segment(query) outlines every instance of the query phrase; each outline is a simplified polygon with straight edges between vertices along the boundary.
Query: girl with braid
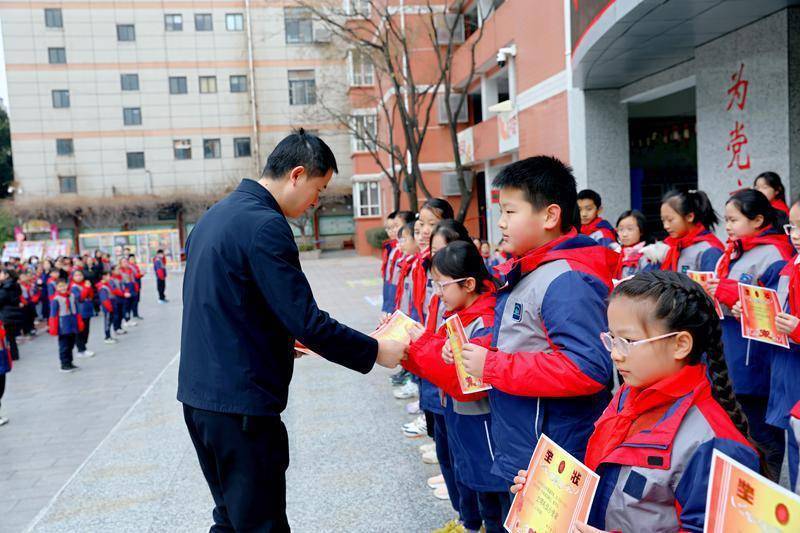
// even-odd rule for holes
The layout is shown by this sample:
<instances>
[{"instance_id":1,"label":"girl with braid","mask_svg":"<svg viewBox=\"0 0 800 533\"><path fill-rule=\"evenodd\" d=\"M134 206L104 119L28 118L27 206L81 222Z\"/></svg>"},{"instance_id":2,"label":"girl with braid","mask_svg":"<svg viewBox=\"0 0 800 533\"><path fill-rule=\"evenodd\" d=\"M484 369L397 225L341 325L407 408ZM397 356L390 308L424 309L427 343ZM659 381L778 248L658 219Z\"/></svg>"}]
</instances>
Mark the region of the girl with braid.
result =
<instances>
[{"instance_id":1,"label":"girl with braid","mask_svg":"<svg viewBox=\"0 0 800 533\"><path fill-rule=\"evenodd\" d=\"M756 471L761 466L758 448L749 437L748 421L734 395L724 357L720 322L711 300L700 286L682 274L669 271L646 271L620 283L611 294L608 309L609 331L600 335L624 382L596 424L587 448L585 464L601 476L588 524L578 524L577 530L582 533L610 530L627 532L642 531L654 532L703 531L706 497L712 453L715 448ZM524 485L526 472L520 471L510 491L516 493Z\"/></svg>"}]
</instances>

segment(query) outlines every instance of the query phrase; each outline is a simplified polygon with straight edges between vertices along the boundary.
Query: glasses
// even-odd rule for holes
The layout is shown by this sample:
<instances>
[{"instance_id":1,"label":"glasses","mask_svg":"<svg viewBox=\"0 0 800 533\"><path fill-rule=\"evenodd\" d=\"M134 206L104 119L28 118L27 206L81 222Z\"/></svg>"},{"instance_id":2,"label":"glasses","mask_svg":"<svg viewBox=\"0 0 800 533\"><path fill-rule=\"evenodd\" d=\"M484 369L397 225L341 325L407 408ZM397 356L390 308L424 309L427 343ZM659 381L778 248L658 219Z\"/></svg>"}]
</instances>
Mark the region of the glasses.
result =
<instances>
[{"instance_id":1,"label":"glasses","mask_svg":"<svg viewBox=\"0 0 800 533\"><path fill-rule=\"evenodd\" d=\"M436 294L443 294L444 287L448 286L448 285L461 282L466 280L470 278L460 278L453 280L444 282L432 281L432 285L433 289Z\"/></svg>"},{"instance_id":2,"label":"glasses","mask_svg":"<svg viewBox=\"0 0 800 533\"><path fill-rule=\"evenodd\" d=\"M791 235L792 233L796 233L800 232L800 228L792 224L784 224L783 227L784 231L787 235Z\"/></svg>"},{"instance_id":3,"label":"glasses","mask_svg":"<svg viewBox=\"0 0 800 533\"><path fill-rule=\"evenodd\" d=\"M600 335L601 340L605 348L610 352L615 349L624 357L627 357L630 353L631 349L637 346L674 336L681 332L675 332L669 333L655 337L634 341L630 341L621 337L615 337L609 332L602 332Z\"/></svg>"}]
</instances>

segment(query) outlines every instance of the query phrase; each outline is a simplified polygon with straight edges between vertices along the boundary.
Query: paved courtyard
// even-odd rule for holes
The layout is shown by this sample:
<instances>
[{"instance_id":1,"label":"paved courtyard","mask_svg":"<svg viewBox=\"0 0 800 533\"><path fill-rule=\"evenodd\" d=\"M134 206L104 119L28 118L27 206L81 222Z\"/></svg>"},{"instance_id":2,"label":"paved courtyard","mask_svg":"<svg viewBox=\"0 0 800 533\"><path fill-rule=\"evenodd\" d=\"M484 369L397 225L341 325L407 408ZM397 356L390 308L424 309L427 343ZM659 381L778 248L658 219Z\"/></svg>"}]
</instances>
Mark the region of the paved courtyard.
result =
<instances>
[{"instance_id":1,"label":"paved courtyard","mask_svg":"<svg viewBox=\"0 0 800 533\"><path fill-rule=\"evenodd\" d=\"M173 275L168 288L169 305L157 305L151 278L145 283L142 310L145 320L113 347L102 344L101 328L95 319L91 340L98 356L78 363L82 371L67 376L58 372L55 339L43 335L21 347L21 360L10 375L3 411L12 421L0 431L0 533L24 532L129 531L208 531L212 502L182 420L180 407L175 399L180 327L180 278ZM454 517L448 503L434 499L424 480L438 471L421 463L416 441L404 438L399 427L410 418L403 411L404 403L393 399L387 379L391 371L378 368L365 377L314 357L297 360L288 408L283 417L290 435L291 463L288 474L287 512L294 531L427 532ZM376 260L337 252L303 264L322 309L365 332L374 328L380 291Z\"/></svg>"}]
</instances>

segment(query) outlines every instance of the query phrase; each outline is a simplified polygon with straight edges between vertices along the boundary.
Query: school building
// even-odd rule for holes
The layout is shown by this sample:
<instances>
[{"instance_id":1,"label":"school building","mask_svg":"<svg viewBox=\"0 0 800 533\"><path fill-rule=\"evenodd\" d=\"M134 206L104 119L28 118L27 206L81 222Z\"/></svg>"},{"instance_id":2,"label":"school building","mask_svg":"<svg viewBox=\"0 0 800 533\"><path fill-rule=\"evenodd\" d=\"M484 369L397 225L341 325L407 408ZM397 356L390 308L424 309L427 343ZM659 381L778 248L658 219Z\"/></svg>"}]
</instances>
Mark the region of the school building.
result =
<instances>
[{"instance_id":1,"label":"school building","mask_svg":"<svg viewBox=\"0 0 800 533\"><path fill-rule=\"evenodd\" d=\"M705 189L719 210L730 192L751 184L758 174L769 169L781 174L790 192L800 192L800 11L800 0L776 0L477 0L468 3L464 13L465 37L454 59L456 85L469 93L469 110L458 140L462 160L468 161L474 177L473 205L466 220L467 228L492 242L499 241L497 195L490 183L506 163L539 154L552 154L569 162L574 168L579 188L592 187L603 195L605 214L613 223L620 212L631 207L645 211L651 229L660 230L659 199L671 186ZM355 161L354 190L372 190L363 196L378 208L355 213L357 234L377 225L391 207L391 187L373 168ZM452 194L452 161L443 154L453 154L448 140L434 135L424 143L426 183L457 205L458 197ZM476 39L476 79L467 87L472 42ZM359 236L356 247L363 253L371 252Z\"/></svg>"}]
</instances>

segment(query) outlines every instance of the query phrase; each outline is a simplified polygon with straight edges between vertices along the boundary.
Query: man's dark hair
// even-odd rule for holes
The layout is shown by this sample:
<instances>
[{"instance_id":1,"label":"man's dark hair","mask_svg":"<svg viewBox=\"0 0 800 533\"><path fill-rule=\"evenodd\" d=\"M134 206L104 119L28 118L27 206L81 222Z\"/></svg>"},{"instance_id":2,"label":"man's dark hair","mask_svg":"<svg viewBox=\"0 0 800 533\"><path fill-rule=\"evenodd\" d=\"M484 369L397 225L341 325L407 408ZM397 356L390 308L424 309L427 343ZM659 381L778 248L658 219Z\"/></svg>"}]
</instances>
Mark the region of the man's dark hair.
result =
<instances>
[{"instance_id":1,"label":"man's dark hair","mask_svg":"<svg viewBox=\"0 0 800 533\"><path fill-rule=\"evenodd\" d=\"M305 132L304 128L300 128L279 142L268 158L261 176L272 179L281 179L294 168L300 166L305 167L308 177L318 177L325 176L331 168L338 174L338 169L334 155L329 146L317 136Z\"/></svg>"},{"instance_id":2,"label":"man's dark hair","mask_svg":"<svg viewBox=\"0 0 800 533\"><path fill-rule=\"evenodd\" d=\"M561 230L566 233L573 225L577 211L577 193L576 182L571 168L555 157L549 156L534 156L508 165L495 177L492 184L499 189L508 188L514 188L523 191L527 200L538 210L544 209L551 204L557 204L561 209Z\"/></svg>"},{"instance_id":3,"label":"man's dark hair","mask_svg":"<svg viewBox=\"0 0 800 533\"><path fill-rule=\"evenodd\" d=\"M599 209L602 205L601 196L596 191L589 189L585 189L578 192L577 200L591 200L595 205L595 207Z\"/></svg>"}]
</instances>

